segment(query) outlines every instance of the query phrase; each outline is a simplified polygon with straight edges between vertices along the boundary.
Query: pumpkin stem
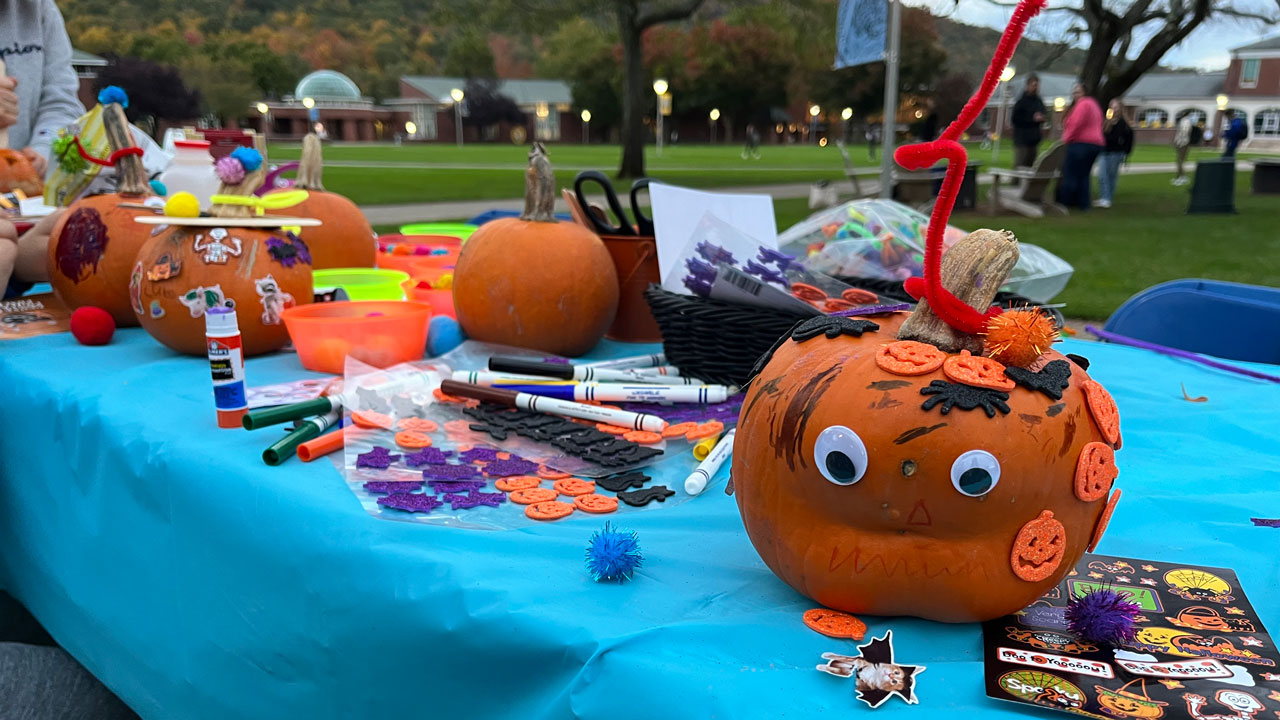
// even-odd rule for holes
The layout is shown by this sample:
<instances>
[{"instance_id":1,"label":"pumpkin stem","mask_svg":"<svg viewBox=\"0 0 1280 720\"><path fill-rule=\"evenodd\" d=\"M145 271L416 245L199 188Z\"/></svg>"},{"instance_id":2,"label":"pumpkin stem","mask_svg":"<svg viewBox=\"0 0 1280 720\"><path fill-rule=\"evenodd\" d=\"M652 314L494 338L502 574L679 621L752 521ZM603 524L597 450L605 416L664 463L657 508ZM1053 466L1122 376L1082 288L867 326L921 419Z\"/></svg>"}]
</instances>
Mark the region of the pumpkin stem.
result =
<instances>
[{"instance_id":1,"label":"pumpkin stem","mask_svg":"<svg viewBox=\"0 0 1280 720\"><path fill-rule=\"evenodd\" d=\"M119 158L114 165L117 179L117 193L124 195L150 195L151 193L141 155L128 155ZM102 119L110 148L114 152L135 146L126 116L120 103L110 103L103 108Z\"/></svg>"},{"instance_id":2,"label":"pumpkin stem","mask_svg":"<svg viewBox=\"0 0 1280 720\"><path fill-rule=\"evenodd\" d=\"M1010 231L981 229L971 233L951 247L941 258L941 285L959 299L982 314L990 307L999 289L1019 258L1017 239ZM981 336L960 332L949 325L932 311L925 298L921 297L915 310L899 329L898 339L926 342L948 352L970 351L980 355L984 344Z\"/></svg>"},{"instance_id":3,"label":"pumpkin stem","mask_svg":"<svg viewBox=\"0 0 1280 720\"><path fill-rule=\"evenodd\" d=\"M251 196L264 183L266 171L264 162L262 167L252 172L246 173L244 178L239 184L233 185L222 183L219 188L217 194L226 195ZM249 206L239 205L213 204L210 208L210 215L220 218L245 218L254 216Z\"/></svg>"},{"instance_id":4,"label":"pumpkin stem","mask_svg":"<svg viewBox=\"0 0 1280 720\"><path fill-rule=\"evenodd\" d=\"M554 192L555 180L543 143L534 142L529 154L529 166L526 171L525 211L520 216L521 220L540 222L558 222L554 216Z\"/></svg>"},{"instance_id":5,"label":"pumpkin stem","mask_svg":"<svg viewBox=\"0 0 1280 720\"><path fill-rule=\"evenodd\" d=\"M321 142L318 136L314 133L308 133L303 140L301 155L294 185L296 188L311 191L325 191L322 182L323 164Z\"/></svg>"}]
</instances>

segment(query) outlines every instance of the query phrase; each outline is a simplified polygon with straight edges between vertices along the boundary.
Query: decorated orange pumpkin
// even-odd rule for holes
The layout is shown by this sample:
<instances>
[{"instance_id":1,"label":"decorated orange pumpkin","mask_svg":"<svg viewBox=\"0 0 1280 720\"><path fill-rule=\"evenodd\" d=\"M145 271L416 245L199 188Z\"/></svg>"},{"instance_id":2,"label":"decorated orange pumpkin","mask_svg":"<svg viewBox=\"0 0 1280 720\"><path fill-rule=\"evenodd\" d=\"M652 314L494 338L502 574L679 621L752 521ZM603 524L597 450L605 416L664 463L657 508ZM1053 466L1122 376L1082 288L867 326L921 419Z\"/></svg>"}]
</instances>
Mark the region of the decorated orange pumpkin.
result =
<instances>
[{"instance_id":1,"label":"decorated orange pumpkin","mask_svg":"<svg viewBox=\"0 0 1280 720\"><path fill-rule=\"evenodd\" d=\"M300 204L283 209L267 211L274 214L316 218L322 221L323 225L303 229L300 235L310 248L314 269L357 267L373 267L376 259L376 236L366 218L356 205L344 196L326 191L322 183L322 154L320 139L313 132L304 138L295 187L308 191L308 198Z\"/></svg>"},{"instance_id":2,"label":"decorated orange pumpkin","mask_svg":"<svg viewBox=\"0 0 1280 720\"><path fill-rule=\"evenodd\" d=\"M256 221L245 206L224 204L212 205L212 218L173 219L141 248L134 263L129 288L133 309L145 330L163 344L179 352L199 356L206 354L204 312L210 307L230 307L236 309L246 357L281 349L290 340L280 314L285 308L312 302L311 259L306 244L294 234L275 227L246 227ZM248 196L262 183L261 157L251 150L245 157L258 156L242 183L232 187L224 182L219 194Z\"/></svg>"},{"instance_id":3,"label":"decorated orange pumpkin","mask_svg":"<svg viewBox=\"0 0 1280 720\"><path fill-rule=\"evenodd\" d=\"M912 317L902 312L859 319L822 316L800 323L761 364L744 398L732 464L733 487L746 531L765 563L793 588L829 608L873 615L910 615L947 622L981 621L1024 608L1058 582L1099 538L1116 500L1114 450L1120 443L1118 415L1110 396L1086 374L1087 362L1042 348L1028 368L1008 366L966 348L982 349L982 339L944 326L923 299ZM943 282L972 306L985 308L1017 258L1016 241L1008 234L980 230L954 246L942 259Z\"/></svg>"},{"instance_id":4,"label":"decorated orange pumpkin","mask_svg":"<svg viewBox=\"0 0 1280 720\"><path fill-rule=\"evenodd\" d=\"M577 224L557 222L553 214L554 178L542 145L534 144L526 177L526 206L520 218L501 219L484 224L464 244L454 272L453 296L457 319L469 338L571 356L583 354L600 341L615 316L620 292L612 260L599 237Z\"/></svg>"},{"instance_id":5,"label":"decorated orange pumpkin","mask_svg":"<svg viewBox=\"0 0 1280 720\"><path fill-rule=\"evenodd\" d=\"M151 215L154 211L140 207L150 194L140 151L134 145L123 107L114 102L103 106L102 120L115 160L118 181L117 192L84 197L73 202L54 227L48 245L48 276L55 293L71 310L83 306L95 306L110 312L118 327L136 326L138 321L131 307L129 292L129 277L139 248L149 239L153 228L134 222L138 215Z\"/></svg>"},{"instance_id":6,"label":"decorated orange pumpkin","mask_svg":"<svg viewBox=\"0 0 1280 720\"><path fill-rule=\"evenodd\" d=\"M7 149L7 136L0 141L0 188L0 192L10 192L19 191L30 197L36 197L43 193L43 181L30 160L19 151Z\"/></svg>"}]
</instances>

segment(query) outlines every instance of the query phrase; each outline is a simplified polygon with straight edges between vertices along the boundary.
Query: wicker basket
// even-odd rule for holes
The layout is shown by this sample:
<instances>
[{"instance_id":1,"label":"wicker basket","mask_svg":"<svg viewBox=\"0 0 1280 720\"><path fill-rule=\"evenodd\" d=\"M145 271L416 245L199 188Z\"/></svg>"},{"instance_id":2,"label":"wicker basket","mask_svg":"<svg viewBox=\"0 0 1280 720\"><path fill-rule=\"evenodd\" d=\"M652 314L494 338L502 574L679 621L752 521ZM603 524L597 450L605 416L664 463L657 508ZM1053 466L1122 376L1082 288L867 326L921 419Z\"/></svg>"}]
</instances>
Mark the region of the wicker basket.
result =
<instances>
[{"instance_id":1,"label":"wicker basket","mask_svg":"<svg viewBox=\"0 0 1280 720\"><path fill-rule=\"evenodd\" d=\"M662 333L664 350L668 362L680 368L681 372L709 383L744 386L756 360L772 348L777 339L789 331L795 323L807 316L669 292L656 285L651 285L645 292L645 297Z\"/></svg>"}]
</instances>

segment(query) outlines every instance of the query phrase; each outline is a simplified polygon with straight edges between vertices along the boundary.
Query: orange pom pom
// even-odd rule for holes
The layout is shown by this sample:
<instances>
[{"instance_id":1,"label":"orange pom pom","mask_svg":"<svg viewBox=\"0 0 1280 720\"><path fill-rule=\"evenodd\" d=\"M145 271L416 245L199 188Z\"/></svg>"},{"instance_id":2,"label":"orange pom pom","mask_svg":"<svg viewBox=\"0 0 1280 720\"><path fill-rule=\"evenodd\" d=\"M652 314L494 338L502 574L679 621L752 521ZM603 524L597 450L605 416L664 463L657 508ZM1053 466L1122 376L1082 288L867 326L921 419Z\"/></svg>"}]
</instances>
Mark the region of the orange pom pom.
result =
<instances>
[{"instance_id":1,"label":"orange pom pom","mask_svg":"<svg viewBox=\"0 0 1280 720\"><path fill-rule=\"evenodd\" d=\"M985 334L984 354L1006 365L1025 368L1030 367L1051 345L1059 336L1053 322L1044 314L1032 308L1006 311L992 318L988 323Z\"/></svg>"}]
</instances>

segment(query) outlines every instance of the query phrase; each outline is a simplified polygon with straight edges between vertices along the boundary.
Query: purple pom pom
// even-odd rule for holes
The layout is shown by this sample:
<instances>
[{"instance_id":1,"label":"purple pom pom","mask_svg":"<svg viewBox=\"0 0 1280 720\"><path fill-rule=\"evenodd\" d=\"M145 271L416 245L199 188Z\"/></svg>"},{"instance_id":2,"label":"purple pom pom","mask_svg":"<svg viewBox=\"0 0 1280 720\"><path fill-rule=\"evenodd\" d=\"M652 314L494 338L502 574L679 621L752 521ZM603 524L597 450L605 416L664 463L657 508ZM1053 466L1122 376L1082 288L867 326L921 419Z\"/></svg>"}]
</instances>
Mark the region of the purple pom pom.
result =
<instances>
[{"instance_id":1,"label":"purple pom pom","mask_svg":"<svg viewBox=\"0 0 1280 720\"><path fill-rule=\"evenodd\" d=\"M235 158L230 156L226 156L216 161L215 166L215 171L220 181L228 185L236 185L242 182L245 176L245 169L241 162Z\"/></svg>"},{"instance_id":2,"label":"purple pom pom","mask_svg":"<svg viewBox=\"0 0 1280 720\"><path fill-rule=\"evenodd\" d=\"M1086 640L1110 646L1115 646L1133 640L1135 635L1135 620L1141 610L1140 606L1130 601L1130 593L1108 588L1101 588L1071 599L1065 613L1068 629L1073 633Z\"/></svg>"}]
</instances>

